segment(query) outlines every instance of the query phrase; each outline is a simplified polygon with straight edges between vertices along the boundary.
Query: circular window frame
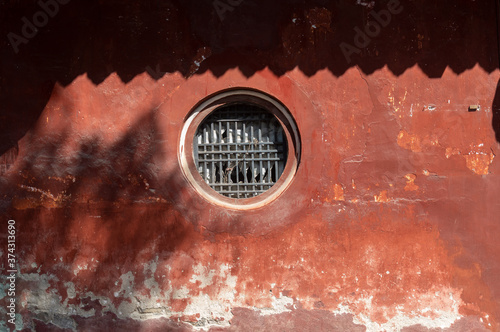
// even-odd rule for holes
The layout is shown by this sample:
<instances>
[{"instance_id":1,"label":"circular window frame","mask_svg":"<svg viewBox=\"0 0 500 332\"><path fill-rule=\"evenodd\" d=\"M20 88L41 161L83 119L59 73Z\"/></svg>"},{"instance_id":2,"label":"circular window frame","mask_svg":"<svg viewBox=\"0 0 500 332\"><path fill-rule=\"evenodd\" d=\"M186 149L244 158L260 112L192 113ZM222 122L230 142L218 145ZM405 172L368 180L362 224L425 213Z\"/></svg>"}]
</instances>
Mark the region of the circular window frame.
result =
<instances>
[{"instance_id":1,"label":"circular window frame","mask_svg":"<svg viewBox=\"0 0 500 332\"><path fill-rule=\"evenodd\" d=\"M298 128L289 110L277 99L260 91L249 89L239 88L220 92L208 97L196 105L185 119L180 138L178 154L183 175L197 192L208 201L223 207L239 210L247 210L261 207L273 201L289 187L295 175L299 165L301 148ZM203 179L196 166L193 153L193 139L199 126L209 114L221 107L237 103L253 104L273 114L277 119L284 130L286 138L288 151L284 170L280 177L270 189L256 196L249 198L230 198L220 194L209 186Z\"/></svg>"}]
</instances>

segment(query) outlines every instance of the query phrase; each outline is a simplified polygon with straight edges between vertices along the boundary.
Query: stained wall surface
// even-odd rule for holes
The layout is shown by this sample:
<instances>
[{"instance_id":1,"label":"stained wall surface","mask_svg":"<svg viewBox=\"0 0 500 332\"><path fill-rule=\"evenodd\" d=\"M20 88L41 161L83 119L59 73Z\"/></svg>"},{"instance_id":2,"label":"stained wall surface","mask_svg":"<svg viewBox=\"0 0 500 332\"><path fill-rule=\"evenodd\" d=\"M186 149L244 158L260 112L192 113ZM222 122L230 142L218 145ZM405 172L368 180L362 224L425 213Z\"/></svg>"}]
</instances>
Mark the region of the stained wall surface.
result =
<instances>
[{"instance_id":1,"label":"stained wall surface","mask_svg":"<svg viewBox=\"0 0 500 332\"><path fill-rule=\"evenodd\" d=\"M15 220L16 330L36 331L500 331L500 157L500 95L498 61L497 7L494 1L272 1L114 1L1 1L1 87L0 246L3 288L0 292L0 327L13 329L9 316L8 220ZM224 208L202 198L183 175L178 156L180 133L186 117L199 102L216 93L235 88L253 88L277 98L287 107L297 123L301 140L301 159L293 182L276 200L247 212Z\"/></svg>"}]
</instances>

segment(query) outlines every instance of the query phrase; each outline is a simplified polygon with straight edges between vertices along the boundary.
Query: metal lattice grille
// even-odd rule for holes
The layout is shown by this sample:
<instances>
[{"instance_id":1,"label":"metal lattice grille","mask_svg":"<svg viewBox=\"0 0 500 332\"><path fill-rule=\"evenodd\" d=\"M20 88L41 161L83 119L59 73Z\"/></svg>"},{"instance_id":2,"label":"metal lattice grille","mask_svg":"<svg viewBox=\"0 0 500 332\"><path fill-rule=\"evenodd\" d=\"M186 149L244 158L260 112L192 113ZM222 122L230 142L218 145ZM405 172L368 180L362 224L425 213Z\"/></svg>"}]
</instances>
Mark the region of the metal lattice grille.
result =
<instances>
[{"instance_id":1,"label":"metal lattice grille","mask_svg":"<svg viewBox=\"0 0 500 332\"><path fill-rule=\"evenodd\" d=\"M245 104L234 104L219 108L209 115L198 128L194 140L193 149L195 162L199 172L208 185L220 194L232 198L248 198L256 196L266 191L274 185L282 174L284 170L287 154L287 143L284 131L276 117L271 113L257 106Z\"/></svg>"}]
</instances>

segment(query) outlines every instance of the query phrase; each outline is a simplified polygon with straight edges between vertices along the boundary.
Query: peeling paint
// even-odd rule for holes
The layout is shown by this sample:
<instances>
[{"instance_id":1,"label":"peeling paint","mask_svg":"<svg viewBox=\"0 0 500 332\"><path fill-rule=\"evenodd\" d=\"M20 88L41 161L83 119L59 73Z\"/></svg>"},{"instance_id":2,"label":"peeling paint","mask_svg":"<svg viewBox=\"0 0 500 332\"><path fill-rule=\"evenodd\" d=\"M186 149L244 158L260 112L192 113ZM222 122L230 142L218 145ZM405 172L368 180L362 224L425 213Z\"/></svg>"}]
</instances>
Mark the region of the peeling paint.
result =
<instances>
[{"instance_id":1,"label":"peeling paint","mask_svg":"<svg viewBox=\"0 0 500 332\"><path fill-rule=\"evenodd\" d=\"M471 152L465 156L466 162L466 166L477 175L487 175L489 172L489 167L493 160L495 156L493 153L488 154L479 152Z\"/></svg>"},{"instance_id":2,"label":"peeling paint","mask_svg":"<svg viewBox=\"0 0 500 332\"><path fill-rule=\"evenodd\" d=\"M374 198L375 202L383 202L381 203L389 202L390 200L390 198L388 196L388 191L386 190L382 190L379 195L375 195Z\"/></svg>"},{"instance_id":3,"label":"peeling paint","mask_svg":"<svg viewBox=\"0 0 500 332\"><path fill-rule=\"evenodd\" d=\"M411 304L397 306L393 314L387 316L387 312L393 312L382 306L373 302L373 296L365 294L359 297L352 303L352 298L346 298L335 312L337 314L353 314L355 323L365 326L367 332L390 331L400 331L406 327L411 327L415 325L420 325L430 329L443 329L451 327L453 324L462 318L459 312L459 308L462 302L460 298L460 292L450 288L445 288L441 289L434 289L424 293L411 292L407 298L412 300ZM447 311L443 308L449 308ZM362 308L362 312L358 311Z\"/></svg>"},{"instance_id":4,"label":"peeling paint","mask_svg":"<svg viewBox=\"0 0 500 332\"><path fill-rule=\"evenodd\" d=\"M405 149L410 150L414 152L420 152L422 151L419 137L415 135L411 135L405 130L401 130L398 135L397 140L399 146Z\"/></svg>"},{"instance_id":5,"label":"peeling paint","mask_svg":"<svg viewBox=\"0 0 500 332\"><path fill-rule=\"evenodd\" d=\"M334 187L334 200L339 201L343 201L345 200L344 195L344 191L343 186L339 184L335 184Z\"/></svg>"},{"instance_id":6,"label":"peeling paint","mask_svg":"<svg viewBox=\"0 0 500 332\"><path fill-rule=\"evenodd\" d=\"M418 187L414 182L416 179L418 177L414 174L410 174L412 173L405 175L405 177L407 182L404 188L405 191L415 191L419 189L419 185Z\"/></svg>"}]
</instances>

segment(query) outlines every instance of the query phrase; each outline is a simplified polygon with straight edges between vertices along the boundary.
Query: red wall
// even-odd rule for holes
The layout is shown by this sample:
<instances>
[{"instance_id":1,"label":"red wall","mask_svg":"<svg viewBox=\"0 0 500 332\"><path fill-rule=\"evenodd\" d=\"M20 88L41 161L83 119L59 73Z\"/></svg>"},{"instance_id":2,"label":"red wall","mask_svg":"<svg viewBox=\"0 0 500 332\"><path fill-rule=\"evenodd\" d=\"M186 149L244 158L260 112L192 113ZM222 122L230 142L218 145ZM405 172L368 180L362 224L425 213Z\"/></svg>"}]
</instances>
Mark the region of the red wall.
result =
<instances>
[{"instance_id":1,"label":"red wall","mask_svg":"<svg viewBox=\"0 0 500 332\"><path fill-rule=\"evenodd\" d=\"M7 220L16 220L16 305L18 326L30 330L93 330L330 331L424 331L441 328L447 331L499 331L500 309L500 218L500 160L500 100L496 6L493 1L417 2L277 1L272 4L247 0L234 2L221 21L213 2L73 2L58 4L58 12L30 38L15 49L6 37L2 46L2 118L0 201L2 262L7 261ZM186 117L199 101L219 91L237 87L253 88L272 95L289 108L301 134L302 156L294 181L279 198L260 208L244 212L220 207L204 200L183 176L178 157L179 135ZM35 1L3 3L2 32L22 35L23 17L30 19L42 8ZM356 31L376 22L373 14L394 10L386 24L362 47L356 47ZM347 60L341 49L347 44L360 50ZM0 313L4 316L9 296L3 295ZM471 113L469 106L479 104L479 110Z\"/></svg>"}]
</instances>

